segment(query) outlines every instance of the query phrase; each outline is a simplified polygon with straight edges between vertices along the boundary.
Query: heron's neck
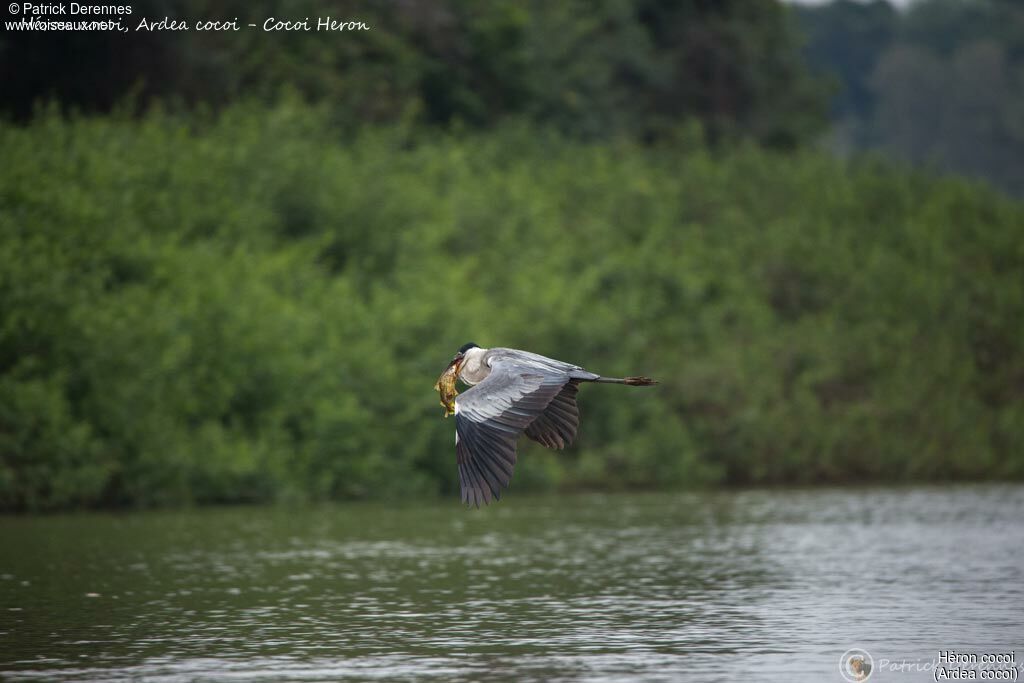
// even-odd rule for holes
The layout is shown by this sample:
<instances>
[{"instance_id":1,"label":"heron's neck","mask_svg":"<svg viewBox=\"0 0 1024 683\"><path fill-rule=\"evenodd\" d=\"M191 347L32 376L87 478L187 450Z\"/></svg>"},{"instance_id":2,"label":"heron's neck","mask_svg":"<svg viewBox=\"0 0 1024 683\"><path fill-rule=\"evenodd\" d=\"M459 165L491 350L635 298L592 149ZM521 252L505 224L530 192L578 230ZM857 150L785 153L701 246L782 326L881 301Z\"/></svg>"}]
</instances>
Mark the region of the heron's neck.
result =
<instances>
[{"instance_id":1,"label":"heron's neck","mask_svg":"<svg viewBox=\"0 0 1024 683\"><path fill-rule=\"evenodd\" d=\"M491 369L485 362L484 357L487 350L477 347L466 350L464 356L465 360L460 370L459 378L465 383L469 385L474 385L480 382L488 376Z\"/></svg>"}]
</instances>

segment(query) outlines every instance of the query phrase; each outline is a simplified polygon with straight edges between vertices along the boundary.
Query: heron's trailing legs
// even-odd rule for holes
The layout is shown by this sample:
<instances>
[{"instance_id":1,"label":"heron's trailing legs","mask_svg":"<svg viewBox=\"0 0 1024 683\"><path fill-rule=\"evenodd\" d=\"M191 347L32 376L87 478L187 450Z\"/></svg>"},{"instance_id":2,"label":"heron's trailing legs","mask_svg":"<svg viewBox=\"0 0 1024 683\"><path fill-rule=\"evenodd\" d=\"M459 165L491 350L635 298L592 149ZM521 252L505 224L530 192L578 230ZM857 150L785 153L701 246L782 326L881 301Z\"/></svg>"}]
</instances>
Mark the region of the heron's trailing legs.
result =
<instances>
[{"instance_id":1,"label":"heron's trailing legs","mask_svg":"<svg viewBox=\"0 0 1024 683\"><path fill-rule=\"evenodd\" d=\"M658 384L658 381L642 376L629 376L631 377L620 378L600 377L591 381L598 383L610 383L623 384L631 386L652 386Z\"/></svg>"}]
</instances>

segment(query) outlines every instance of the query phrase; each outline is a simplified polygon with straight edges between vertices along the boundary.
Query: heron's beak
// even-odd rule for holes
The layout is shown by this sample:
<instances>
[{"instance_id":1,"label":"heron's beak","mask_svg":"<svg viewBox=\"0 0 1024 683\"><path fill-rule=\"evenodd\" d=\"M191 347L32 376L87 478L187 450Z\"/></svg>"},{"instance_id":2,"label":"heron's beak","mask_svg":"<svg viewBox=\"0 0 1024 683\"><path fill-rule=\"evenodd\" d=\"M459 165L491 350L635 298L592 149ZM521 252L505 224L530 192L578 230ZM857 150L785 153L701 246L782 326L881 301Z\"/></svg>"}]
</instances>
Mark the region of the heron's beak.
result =
<instances>
[{"instance_id":1,"label":"heron's beak","mask_svg":"<svg viewBox=\"0 0 1024 683\"><path fill-rule=\"evenodd\" d=\"M454 367L456 376L460 370L462 365L464 361L464 354L458 352L449 364L446 369L447 371Z\"/></svg>"},{"instance_id":2,"label":"heron's beak","mask_svg":"<svg viewBox=\"0 0 1024 683\"><path fill-rule=\"evenodd\" d=\"M458 379L459 373L461 371L461 367L465 360L463 353L457 353L450 362L441 376L451 373L455 379Z\"/></svg>"},{"instance_id":3,"label":"heron's beak","mask_svg":"<svg viewBox=\"0 0 1024 683\"><path fill-rule=\"evenodd\" d=\"M451 390L453 390L464 360L464 355L458 352L449 363L441 374L437 382L434 387L435 391L439 391L443 383L450 383Z\"/></svg>"}]
</instances>

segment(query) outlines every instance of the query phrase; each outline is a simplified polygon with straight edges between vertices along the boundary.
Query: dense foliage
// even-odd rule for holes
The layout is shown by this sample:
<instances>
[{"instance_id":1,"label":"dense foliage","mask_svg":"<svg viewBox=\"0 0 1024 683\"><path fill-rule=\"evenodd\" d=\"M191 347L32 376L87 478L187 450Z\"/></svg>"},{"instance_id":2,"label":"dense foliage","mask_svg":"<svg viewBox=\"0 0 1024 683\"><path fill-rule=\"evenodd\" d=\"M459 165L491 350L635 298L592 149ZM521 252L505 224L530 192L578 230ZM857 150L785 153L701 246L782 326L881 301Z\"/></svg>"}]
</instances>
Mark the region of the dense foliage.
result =
<instances>
[{"instance_id":1,"label":"dense foliage","mask_svg":"<svg viewBox=\"0 0 1024 683\"><path fill-rule=\"evenodd\" d=\"M826 101L823 85L811 77L800 53L800 38L788 9L776 0L624 0L550 2L543 0L360 2L346 0L139 0L124 23L132 31L111 39L92 33L7 32L0 35L0 110L27 120L39 99L55 98L64 107L89 112L107 112L130 96L143 105L155 97L188 108L198 103L216 108L243 96L274 100L283 89L330 107L336 125L352 128L364 123L402 122L434 127L488 128L510 116L523 117L587 140L625 134L648 140L668 135L680 119L698 118L713 138L749 137L780 148L811 139L824 128ZM316 21L326 17L363 21L370 30L340 33L245 30L230 33L133 31L142 18L179 20L222 19L262 25L265 18Z\"/></svg>"},{"instance_id":2,"label":"dense foliage","mask_svg":"<svg viewBox=\"0 0 1024 683\"><path fill-rule=\"evenodd\" d=\"M809 63L818 70L835 74L839 88L834 102L835 142L840 149L878 149L889 155L915 163L988 180L1011 193L1024 197L1024 28L1024 4L1016 0L928 0L914 3L905 11L898 11L883 0L867 3L839 0L824 5L801 7L796 11L809 38L806 48Z\"/></svg>"},{"instance_id":3,"label":"dense foliage","mask_svg":"<svg viewBox=\"0 0 1024 683\"><path fill-rule=\"evenodd\" d=\"M341 142L324 111L293 103L270 109L236 106L205 122L152 113L138 120L41 116L26 127L0 126L0 507L17 510L80 505L377 497L454 491L453 422L443 420L431 385L455 349L465 341L533 349L610 375L645 373L663 380L653 391L602 386L582 390L583 429L577 448L560 455L524 442L515 488L1024 477L1024 207L981 187L902 172L874 162L840 163L810 152L784 156L745 146L709 153L698 131L678 131L673 143L648 148L628 142L583 143L527 126L506 125L489 134L410 135L406 129L366 130L353 142Z\"/></svg>"}]
</instances>

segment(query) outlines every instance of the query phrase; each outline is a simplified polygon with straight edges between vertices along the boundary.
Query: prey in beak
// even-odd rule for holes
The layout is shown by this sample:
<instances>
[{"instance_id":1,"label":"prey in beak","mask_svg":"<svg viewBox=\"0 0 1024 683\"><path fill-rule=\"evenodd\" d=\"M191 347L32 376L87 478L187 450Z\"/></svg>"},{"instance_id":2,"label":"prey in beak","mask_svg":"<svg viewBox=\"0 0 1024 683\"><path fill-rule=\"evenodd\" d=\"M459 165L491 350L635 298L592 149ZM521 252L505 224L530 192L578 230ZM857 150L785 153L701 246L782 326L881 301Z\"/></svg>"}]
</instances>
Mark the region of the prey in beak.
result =
<instances>
[{"instance_id":1,"label":"prey in beak","mask_svg":"<svg viewBox=\"0 0 1024 683\"><path fill-rule=\"evenodd\" d=\"M458 376L464 361L464 353L458 352L440 376L434 386L434 390L439 392L440 398L440 405L445 408L444 417L446 418L455 413L455 399L458 394L455 387Z\"/></svg>"}]
</instances>

